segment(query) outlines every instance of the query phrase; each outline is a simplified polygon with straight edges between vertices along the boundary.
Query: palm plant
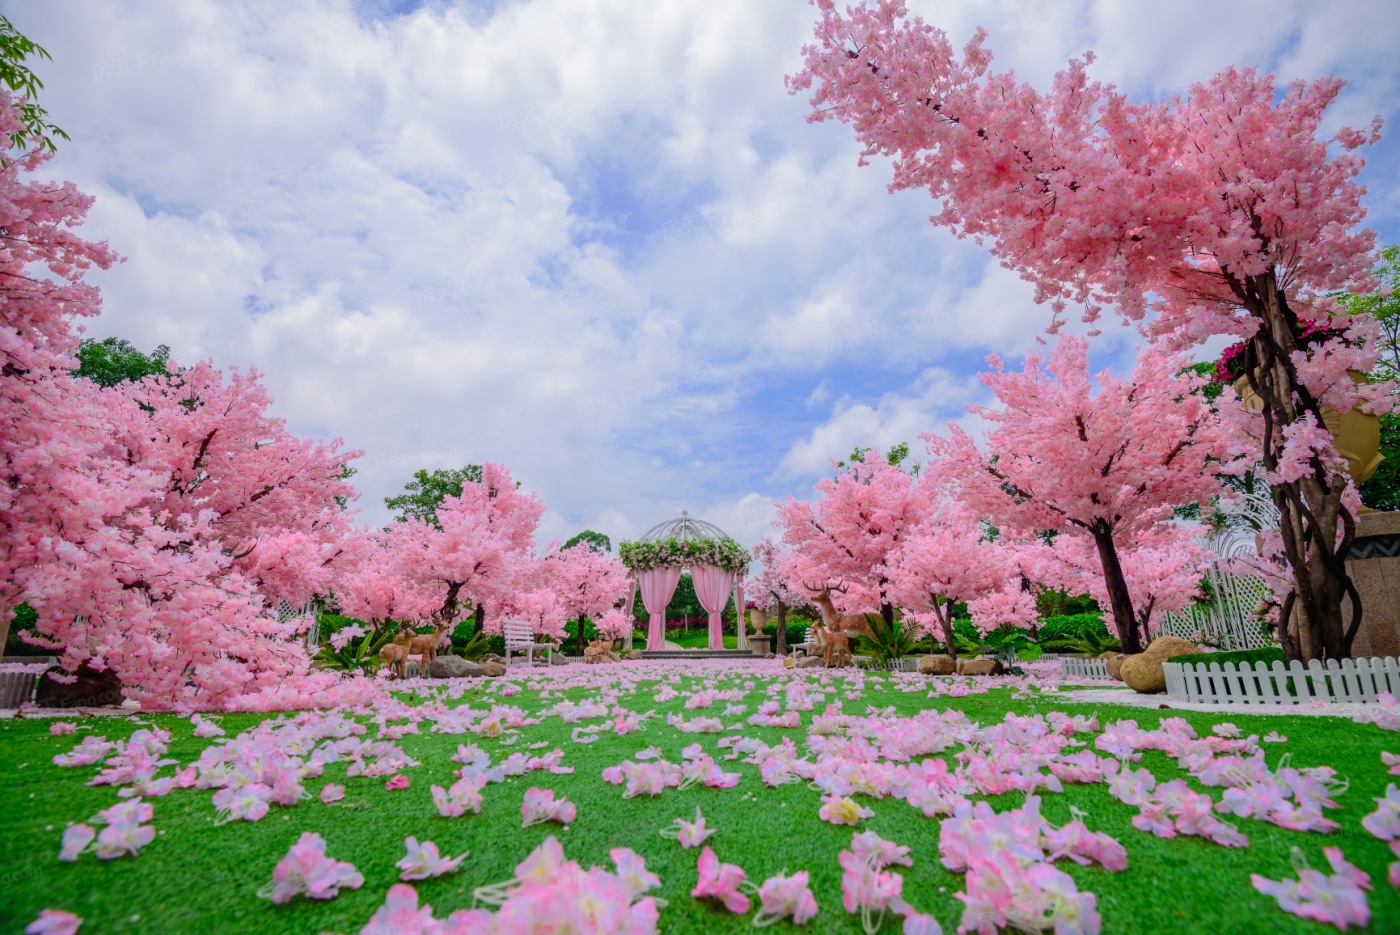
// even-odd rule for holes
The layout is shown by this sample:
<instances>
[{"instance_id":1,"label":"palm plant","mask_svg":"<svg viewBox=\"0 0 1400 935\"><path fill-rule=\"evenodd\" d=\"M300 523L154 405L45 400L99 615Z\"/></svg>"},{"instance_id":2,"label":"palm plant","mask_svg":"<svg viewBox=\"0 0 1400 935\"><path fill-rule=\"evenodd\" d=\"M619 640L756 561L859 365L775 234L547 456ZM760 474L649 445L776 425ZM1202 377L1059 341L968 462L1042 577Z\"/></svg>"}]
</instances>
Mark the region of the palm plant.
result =
<instances>
[{"instance_id":1,"label":"palm plant","mask_svg":"<svg viewBox=\"0 0 1400 935\"><path fill-rule=\"evenodd\" d=\"M332 642L328 641L322 644L315 660L316 664L324 668L349 672L357 670L369 675L373 674L380 664L379 652L393 639L398 625L390 621L375 626L370 632L358 637L351 637L340 649L336 649Z\"/></svg>"},{"instance_id":2,"label":"palm plant","mask_svg":"<svg viewBox=\"0 0 1400 935\"><path fill-rule=\"evenodd\" d=\"M1110 634L1102 633L1092 629L1085 629L1076 634L1062 637L1048 644L1046 648L1056 651L1068 652L1082 658L1094 658L1106 652L1122 650L1120 640Z\"/></svg>"},{"instance_id":3,"label":"palm plant","mask_svg":"<svg viewBox=\"0 0 1400 935\"><path fill-rule=\"evenodd\" d=\"M901 658L913 651L918 641L918 634L898 616L888 625L881 614L865 614L871 632L869 638L874 647L876 660L882 662Z\"/></svg>"}]
</instances>

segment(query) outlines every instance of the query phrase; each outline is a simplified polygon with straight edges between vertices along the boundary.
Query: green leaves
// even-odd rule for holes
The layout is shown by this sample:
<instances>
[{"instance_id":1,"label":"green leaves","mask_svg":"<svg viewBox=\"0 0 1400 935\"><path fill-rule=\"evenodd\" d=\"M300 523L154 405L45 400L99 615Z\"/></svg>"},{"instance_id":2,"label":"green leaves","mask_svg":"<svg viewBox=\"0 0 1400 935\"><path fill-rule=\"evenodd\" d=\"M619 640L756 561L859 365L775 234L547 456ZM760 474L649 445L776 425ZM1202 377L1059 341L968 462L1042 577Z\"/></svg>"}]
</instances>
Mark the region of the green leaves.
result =
<instances>
[{"instance_id":1,"label":"green leaves","mask_svg":"<svg viewBox=\"0 0 1400 935\"><path fill-rule=\"evenodd\" d=\"M25 65L25 60L32 55L51 61L51 57L46 50L17 31L7 18L0 16L0 78L10 90L26 100L18 107L25 130L11 134L9 141L12 149L24 151L30 142L35 142L38 148L56 152L56 147L49 134L69 141L69 137L64 131L47 121L47 112L36 104L38 91L43 88L42 81Z\"/></svg>"},{"instance_id":2,"label":"green leaves","mask_svg":"<svg viewBox=\"0 0 1400 935\"><path fill-rule=\"evenodd\" d=\"M149 355L143 353L127 340L110 336L104 340L85 339L81 341L77 356L81 365L72 373L76 376L88 379L104 387L111 387L127 381L136 381L151 375L165 375L171 348L161 344Z\"/></svg>"},{"instance_id":3,"label":"green leaves","mask_svg":"<svg viewBox=\"0 0 1400 935\"><path fill-rule=\"evenodd\" d=\"M441 469L432 471L420 470L414 473L413 480L405 484L405 493L399 496L386 498L385 503L389 509L397 511L396 521L405 522L410 518L426 521L441 530L435 511L447 496L457 497L461 495L464 483L480 484L482 480L482 465L467 464L463 469Z\"/></svg>"}]
</instances>

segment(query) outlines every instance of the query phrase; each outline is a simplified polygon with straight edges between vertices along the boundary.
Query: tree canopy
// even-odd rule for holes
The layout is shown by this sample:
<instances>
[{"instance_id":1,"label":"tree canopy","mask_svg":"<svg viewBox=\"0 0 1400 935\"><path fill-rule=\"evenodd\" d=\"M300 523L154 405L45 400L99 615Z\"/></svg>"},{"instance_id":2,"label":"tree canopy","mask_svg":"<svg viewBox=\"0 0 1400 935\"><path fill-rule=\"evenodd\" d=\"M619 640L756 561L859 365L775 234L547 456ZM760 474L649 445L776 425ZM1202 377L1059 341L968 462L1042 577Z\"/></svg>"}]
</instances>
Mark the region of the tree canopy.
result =
<instances>
[{"instance_id":1,"label":"tree canopy","mask_svg":"<svg viewBox=\"0 0 1400 935\"><path fill-rule=\"evenodd\" d=\"M159 345L148 355L143 353L127 340L114 337L99 340L85 339L81 342L77 355L81 365L73 372L76 376L88 379L104 387L111 387L123 382L139 380L150 375L160 375L166 372L171 349L166 345Z\"/></svg>"},{"instance_id":2,"label":"tree canopy","mask_svg":"<svg viewBox=\"0 0 1400 935\"><path fill-rule=\"evenodd\" d=\"M36 140L39 148L57 151L49 133L66 141L70 139L64 131L47 121L48 113L36 103L38 91L43 88L43 82L24 64L30 55L51 61L51 57L45 49L19 32L6 17L0 15L0 79L12 92L16 92L24 101L16 106L22 129L16 128L8 137L12 149L23 150L29 142Z\"/></svg>"},{"instance_id":3,"label":"tree canopy","mask_svg":"<svg viewBox=\"0 0 1400 935\"><path fill-rule=\"evenodd\" d=\"M586 542L591 550L596 552L609 553L611 549L610 539L607 535L590 530L585 530L565 541L562 548L566 550L581 542Z\"/></svg>"},{"instance_id":4,"label":"tree canopy","mask_svg":"<svg viewBox=\"0 0 1400 935\"><path fill-rule=\"evenodd\" d=\"M413 479L405 485L405 493L385 499L386 507L399 512L395 519L400 522L406 522L410 517L424 520L441 529L436 512L444 498L461 496L464 483L482 483L482 465L469 464L461 469L440 469L432 471L420 470L413 475Z\"/></svg>"}]
</instances>

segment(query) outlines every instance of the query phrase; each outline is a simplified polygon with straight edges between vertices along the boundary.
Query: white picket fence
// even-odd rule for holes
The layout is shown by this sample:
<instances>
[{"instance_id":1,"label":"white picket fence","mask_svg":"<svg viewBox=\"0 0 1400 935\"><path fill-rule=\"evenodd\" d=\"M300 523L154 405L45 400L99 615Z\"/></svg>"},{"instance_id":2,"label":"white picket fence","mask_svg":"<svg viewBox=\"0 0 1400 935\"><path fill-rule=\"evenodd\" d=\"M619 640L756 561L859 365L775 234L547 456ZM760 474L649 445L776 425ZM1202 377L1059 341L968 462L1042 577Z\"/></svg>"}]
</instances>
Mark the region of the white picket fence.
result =
<instances>
[{"instance_id":1,"label":"white picket fence","mask_svg":"<svg viewBox=\"0 0 1400 935\"><path fill-rule=\"evenodd\" d=\"M1093 658L1062 657L1060 661L1062 677L1069 678L1073 677L1096 680L1113 681L1106 668L1106 660Z\"/></svg>"},{"instance_id":2,"label":"white picket fence","mask_svg":"<svg viewBox=\"0 0 1400 935\"><path fill-rule=\"evenodd\" d=\"M1233 664L1164 663L1167 694L1174 700L1197 703L1225 705L1296 705L1322 703L1377 703L1379 693L1387 692L1400 697L1400 664L1393 657L1319 661L1313 659L1306 668L1297 659L1285 666L1282 661Z\"/></svg>"}]
</instances>

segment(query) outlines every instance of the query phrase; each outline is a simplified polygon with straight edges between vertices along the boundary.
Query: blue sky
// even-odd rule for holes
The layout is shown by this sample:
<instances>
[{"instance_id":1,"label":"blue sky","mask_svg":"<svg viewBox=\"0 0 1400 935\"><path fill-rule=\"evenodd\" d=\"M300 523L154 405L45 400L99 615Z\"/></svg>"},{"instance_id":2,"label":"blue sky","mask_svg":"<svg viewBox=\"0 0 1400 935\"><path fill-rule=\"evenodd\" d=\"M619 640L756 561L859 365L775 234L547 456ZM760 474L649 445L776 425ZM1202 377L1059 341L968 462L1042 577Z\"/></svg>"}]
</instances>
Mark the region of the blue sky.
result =
<instances>
[{"instance_id":1,"label":"blue sky","mask_svg":"<svg viewBox=\"0 0 1400 935\"><path fill-rule=\"evenodd\" d=\"M886 194L886 167L859 168L848 128L805 123L806 102L783 91L814 13L803 0L622 2L559 0L480 4L307 0L256 2L57 0L0 4L0 9L55 57L40 67L46 108L70 136L52 170L98 197L89 226L128 258L100 277L107 308L88 333L172 346L176 359L259 369L294 432L343 439L366 452L358 479L365 522L384 521L383 501L417 469L501 460L549 503L541 538L565 537L587 526L624 538L688 508L750 543L767 534L773 498L810 496L811 483L854 446L912 441L986 398L974 378L989 351L1016 361L1050 320L1021 281L926 221L934 205L921 193ZM1351 83L1334 109L1333 124L1365 125L1380 112L1395 129L1400 6L1391 2L948 2L910 4L961 43L983 24L998 64L1043 87L1068 57L1095 50L1094 73L1141 98L1173 93L1233 62L1276 70L1283 79L1336 74ZM1400 239L1400 163L1393 134L1368 151L1371 224L1388 243ZM1112 327L1094 344L1097 364L1130 367L1134 335Z\"/></svg>"}]
</instances>

